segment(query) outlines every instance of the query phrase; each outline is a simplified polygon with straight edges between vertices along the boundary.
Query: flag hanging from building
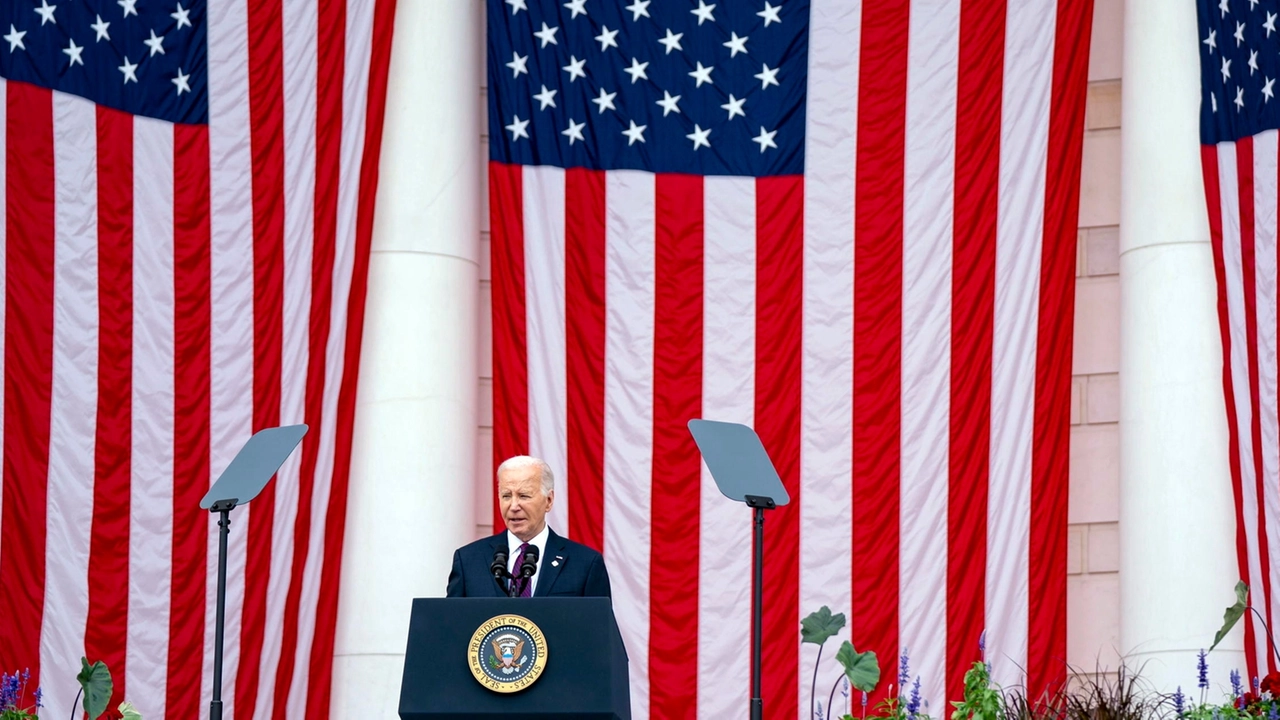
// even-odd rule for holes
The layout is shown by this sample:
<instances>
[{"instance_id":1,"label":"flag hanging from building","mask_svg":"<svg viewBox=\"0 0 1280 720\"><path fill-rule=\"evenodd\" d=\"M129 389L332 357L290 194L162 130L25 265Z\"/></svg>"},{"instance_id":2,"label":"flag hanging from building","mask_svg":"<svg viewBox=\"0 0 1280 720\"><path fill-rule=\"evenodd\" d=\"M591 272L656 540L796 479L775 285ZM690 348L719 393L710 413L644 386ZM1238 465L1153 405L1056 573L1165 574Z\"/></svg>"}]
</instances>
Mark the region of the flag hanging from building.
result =
<instances>
[{"instance_id":1,"label":"flag hanging from building","mask_svg":"<svg viewBox=\"0 0 1280 720\"><path fill-rule=\"evenodd\" d=\"M1269 554L1280 545L1280 425L1277 421L1277 168L1280 103L1275 106L1275 84L1280 75L1280 33L1276 32L1280 6L1275 0L1198 0L1202 97L1200 112L1202 162L1218 291L1218 305L1223 353L1223 379L1229 438L1229 457L1236 512L1236 542L1240 577L1250 586L1251 605L1260 611L1269 627L1280 612L1272 587L1280 588L1280 571ZM1245 616L1245 653L1250 678L1277 671L1276 659L1251 613Z\"/></svg>"},{"instance_id":2,"label":"flag hanging from building","mask_svg":"<svg viewBox=\"0 0 1280 720\"><path fill-rule=\"evenodd\" d=\"M488 0L488 50L495 459L528 452L543 457L561 474L550 522L559 532L604 551L629 660L635 717L728 717L742 713L749 693L751 511L719 496L684 425L696 417L747 423L759 432L793 501L767 515L763 683L768 717L807 715L814 647L799 644L799 620L823 604L848 615L853 644L879 654L886 691L905 648L935 716L961 694L963 672L979 657L981 633L997 680L1042 689L1065 679L1067 461L1075 241L1091 3L1060 0L924 0L884 4L849 0ZM835 665L819 674L824 704Z\"/></svg>"},{"instance_id":3,"label":"flag hanging from building","mask_svg":"<svg viewBox=\"0 0 1280 720\"><path fill-rule=\"evenodd\" d=\"M0 187L5 215L0 227L3 334L3 491L0 495L0 668L30 669L51 717L66 716L76 695L81 656L109 663L116 689L111 708L126 697L147 717L199 717L211 699L216 525L197 503L252 432L262 427L307 422L311 432L261 496L232 514L223 699L228 718L327 717L359 341L394 3L390 0L283 0L216 2L201 0L14 0L0 4Z\"/></svg>"}]
</instances>

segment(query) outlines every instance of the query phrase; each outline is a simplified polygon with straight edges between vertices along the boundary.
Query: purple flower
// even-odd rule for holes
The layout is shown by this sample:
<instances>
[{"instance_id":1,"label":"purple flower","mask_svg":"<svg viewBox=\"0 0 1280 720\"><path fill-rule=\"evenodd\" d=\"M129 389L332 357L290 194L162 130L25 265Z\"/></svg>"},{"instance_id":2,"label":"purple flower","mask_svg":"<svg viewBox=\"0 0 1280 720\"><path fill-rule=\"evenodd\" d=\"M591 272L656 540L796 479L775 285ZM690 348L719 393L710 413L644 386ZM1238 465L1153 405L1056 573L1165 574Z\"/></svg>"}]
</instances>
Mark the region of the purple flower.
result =
<instances>
[{"instance_id":1,"label":"purple flower","mask_svg":"<svg viewBox=\"0 0 1280 720\"><path fill-rule=\"evenodd\" d=\"M36 709L43 707L42 702L42 697L43 695L41 687L37 687L34 692L35 704Z\"/></svg>"},{"instance_id":2,"label":"purple flower","mask_svg":"<svg viewBox=\"0 0 1280 720\"><path fill-rule=\"evenodd\" d=\"M1269 705L1268 720L1280 720L1280 705L1274 702Z\"/></svg>"},{"instance_id":3,"label":"purple flower","mask_svg":"<svg viewBox=\"0 0 1280 720\"><path fill-rule=\"evenodd\" d=\"M1198 655L1198 676L1199 688L1202 690L1209 690L1208 669L1207 660L1205 651L1201 649Z\"/></svg>"},{"instance_id":4,"label":"purple flower","mask_svg":"<svg viewBox=\"0 0 1280 720\"><path fill-rule=\"evenodd\" d=\"M18 700L17 693L17 687L19 679L17 674L11 676L6 673L0 673L0 710L11 709L15 708Z\"/></svg>"},{"instance_id":5,"label":"purple flower","mask_svg":"<svg viewBox=\"0 0 1280 720\"><path fill-rule=\"evenodd\" d=\"M868 697L865 691L861 693L861 704L864 709L867 705L868 701Z\"/></svg>"},{"instance_id":6,"label":"purple flower","mask_svg":"<svg viewBox=\"0 0 1280 720\"><path fill-rule=\"evenodd\" d=\"M921 700L920 693L921 684L920 677L916 675L906 707L906 711L910 717L915 718L919 709Z\"/></svg>"},{"instance_id":7,"label":"purple flower","mask_svg":"<svg viewBox=\"0 0 1280 720\"><path fill-rule=\"evenodd\" d=\"M909 656L908 649L904 648L900 656L899 675L898 681L899 687L899 694L901 694L901 688L905 688L910 678L909 667Z\"/></svg>"},{"instance_id":8,"label":"purple flower","mask_svg":"<svg viewBox=\"0 0 1280 720\"><path fill-rule=\"evenodd\" d=\"M1184 714L1185 702L1185 697L1180 686L1178 686L1174 695L1173 698L1177 715L1181 718Z\"/></svg>"},{"instance_id":9,"label":"purple flower","mask_svg":"<svg viewBox=\"0 0 1280 720\"><path fill-rule=\"evenodd\" d=\"M986 644L986 636L987 632L985 628L980 635L979 641L978 643L980 652L985 656Z\"/></svg>"},{"instance_id":10,"label":"purple flower","mask_svg":"<svg viewBox=\"0 0 1280 720\"><path fill-rule=\"evenodd\" d=\"M849 696L849 684L847 676L841 676L841 693L847 704Z\"/></svg>"},{"instance_id":11,"label":"purple flower","mask_svg":"<svg viewBox=\"0 0 1280 720\"><path fill-rule=\"evenodd\" d=\"M1230 673L1230 680L1232 687L1233 698L1237 698L1243 694L1240 672L1234 669Z\"/></svg>"}]
</instances>

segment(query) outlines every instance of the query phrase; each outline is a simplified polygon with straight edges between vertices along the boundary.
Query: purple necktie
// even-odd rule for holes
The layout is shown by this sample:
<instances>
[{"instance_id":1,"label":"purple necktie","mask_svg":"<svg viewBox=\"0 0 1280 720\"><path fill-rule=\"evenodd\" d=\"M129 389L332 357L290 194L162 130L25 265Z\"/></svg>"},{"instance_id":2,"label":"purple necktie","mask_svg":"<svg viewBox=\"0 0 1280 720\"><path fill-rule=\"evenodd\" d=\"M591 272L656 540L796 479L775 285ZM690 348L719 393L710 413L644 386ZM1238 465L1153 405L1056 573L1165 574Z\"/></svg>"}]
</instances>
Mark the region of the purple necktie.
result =
<instances>
[{"instance_id":1,"label":"purple necktie","mask_svg":"<svg viewBox=\"0 0 1280 720\"><path fill-rule=\"evenodd\" d=\"M517 578L512 581L516 583L519 590L514 596L524 598L531 597L531 592L532 578ZM514 571L517 576L530 547L530 544L526 542L520 546Z\"/></svg>"}]
</instances>

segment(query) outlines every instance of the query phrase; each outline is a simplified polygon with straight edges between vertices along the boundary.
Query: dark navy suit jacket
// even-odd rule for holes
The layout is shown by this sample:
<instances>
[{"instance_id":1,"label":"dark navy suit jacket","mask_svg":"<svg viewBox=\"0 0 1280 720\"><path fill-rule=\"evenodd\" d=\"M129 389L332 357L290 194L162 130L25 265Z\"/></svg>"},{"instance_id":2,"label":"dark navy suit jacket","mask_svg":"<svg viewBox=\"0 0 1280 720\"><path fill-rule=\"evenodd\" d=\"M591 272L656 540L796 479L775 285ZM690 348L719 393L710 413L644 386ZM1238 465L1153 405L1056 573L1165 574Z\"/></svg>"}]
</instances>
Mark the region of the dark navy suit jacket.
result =
<instances>
[{"instance_id":1,"label":"dark navy suit jacket","mask_svg":"<svg viewBox=\"0 0 1280 720\"><path fill-rule=\"evenodd\" d=\"M549 531L545 550L539 560L539 573L533 596L578 596L611 597L610 581L601 554L594 549L559 536L553 531ZM507 597L506 590L489 571L496 549L508 547L507 530L499 534L473 542L455 551L447 588L447 597Z\"/></svg>"}]
</instances>

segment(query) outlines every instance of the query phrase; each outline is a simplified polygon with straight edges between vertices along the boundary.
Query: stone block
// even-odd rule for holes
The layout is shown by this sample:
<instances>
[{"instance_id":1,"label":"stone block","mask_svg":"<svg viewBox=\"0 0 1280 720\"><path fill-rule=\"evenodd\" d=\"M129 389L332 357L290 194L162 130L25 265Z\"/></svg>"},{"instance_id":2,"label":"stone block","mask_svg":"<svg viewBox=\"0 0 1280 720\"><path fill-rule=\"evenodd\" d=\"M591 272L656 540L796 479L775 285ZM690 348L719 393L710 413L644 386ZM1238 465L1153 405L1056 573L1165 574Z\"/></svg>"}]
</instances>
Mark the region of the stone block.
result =
<instances>
[{"instance_id":1,"label":"stone block","mask_svg":"<svg viewBox=\"0 0 1280 720\"><path fill-rule=\"evenodd\" d=\"M1087 90L1086 111L1086 130L1097 130L1121 127L1121 83L1117 80L1090 83Z\"/></svg>"},{"instance_id":2,"label":"stone block","mask_svg":"<svg viewBox=\"0 0 1280 720\"><path fill-rule=\"evenodd\" d=\"M1120 407L1118 374L1107 374L1090 376L1087 383L1086 422L1092 424L1118 422Z\"/></svg>"},{"instance_id":3,"label":"stone block","mask_svg":"<svg viewBox=\"0 0 1280 720\"><path fill-rule=\"evenodd\" d=\"M1076 242L1075 274L1077 278L1085 275L1086 263L1086 256L1085 251L1087 243L1088 228L1078 228Z\"/></svg>"},{"instance_id":4,"label":"stone block","mask_svg":"<svg viewBox=\"0 0 1280 720\"><path fill-rule=\"evenodd\" d=\"M1121 78L1123 62L1123 20L1124 0L1095 0L1092 21L1088 79L1091 82L1099 80L1113 80Z\"/></svg>"},{"instance_id":5,"label":"stone block","mask_svg":"<svg viewBox=\"0 0 1280 720\"><path fill-rule=\"evenodd\" d=\"M493 377L493 371L492 310L492 297L490 283L481 281L479 291L480 296L479 309L480 326L479 331L479 340L480 344L478 362L479 377Z\"/></svg>"},{"instance_id":6,"label":"stone block","mask_svg":"<svg viewBox=\"0 0 1280 720\"><path fill-rule=\"evenodd\" d=\"M1072 374L1077 375L1089 375L1115 373L1119 371L1120 319L1120 289L1118 276L1106 276L1095 278L1083 278L1077 281L1076 292Z\"/></svg>"},{"instance_id":7,"label":"stone block","mask_svg":"<svg viewBox=\"0 0 1280 720\"><path fill-rule=\"evenodd\" d=\"M1087 526L1069 526L1068 531L1067 556L1067 575L1078 575L1084 572L1084 547L1087 530Z\"/></svg>"},{"instance_id":8,"label":"stone block","mask_svg":"<svg viewBox=\"0 0 1280 720\"><path fill-rule=\"evenodd\" d=\"M1119 225L1120 173L1120 129L1086 131L1083 146L1081 177L1081 192L1078 225L1082 227Z\"/></svg>"},{"instance_id":9,"label":"stone block","mask_svg":"<svg viewBox=\"0 0 1280 720\"><path fill-rule=\"evenodd\" d=\"M1088 526L1086 571L1091 574L1104 573L1115 573L1119 571L1120 556L1119 551L1118 523L1103 523Z\"/></svg>"},{"instance_id":10,"label":"stone block","mask_svg":"<svg viewBox=\"0 0 1280 720\"><path fill-rule=\"evenodd\" d=\"M1067 635L1067 662L1071 667L1088 672L1114 670L1119 666L1120 625L1119 574L1110 574L1069 576L1067 580L1067 625L1070 630Z\"/></svg>"},{"instance_id":11,"label":"stone block","mask_svg":"<svg viewBox=\"0 0 1280 720\"><path fill-rule=\"evenodd\" d=\"M1072 377L1071 392L1070 425L1078 425L1082 422L1085 393L1086 377Z\"/></svg>"},{"instance_id":12,"label":"stone block","mask_svg":"<svg viewBox=\"0 0 1280 720\"><path fill-rule=\"evenodd\" d=\"M493 490L494 484L493 429L489 427L478 428L477 459L477 476L474 486L475 521L477 525L486 525L492 528L493 520Z\"/></svg>"},{"instance_id":13,"label":"stone block","mask_svg":"<svg viewBox=\"0 0 1280 720\"><path fill-rule=\"evenodd\" d=\"M1119 226L1089 228L1086 238L1086 252L1085 275L1092 276L1114 275L1119 273Z\"/></svg>"},{"instance_id":14,"label":"stone block","mask_svg":"<svg viewBox=\"0 0 1280 720\"><path fill-rule=\"evenodd\" d=\"M481 428L493 428L493 382L491 378L479 378L478 411L478 423Z\"/></svg>"},{"instance_id":15,"label":"stone block","mask_svg":"<svg viewBox=\"0 0 1280 720\"><path fill-rule=\"evenodd\" d=\"M487 234L490 230L489 191L488 162L484 162L484 168L481 180L480 195L480 231ZM483 163L489 156L489 147L486 139L481 139L481 152L480 156Z\"/></svg>"},{"instance_id":16,"label":"stone block","mask_svg":"<svg viewBox=\"0 0 1280 720\"><path fill-rule=\"evenodd\" d=\"M1119 424L1075 426L1070 429L1068 523L1074 524L1118 522L1119 471Z\"/></svg>"}]
</instances>

